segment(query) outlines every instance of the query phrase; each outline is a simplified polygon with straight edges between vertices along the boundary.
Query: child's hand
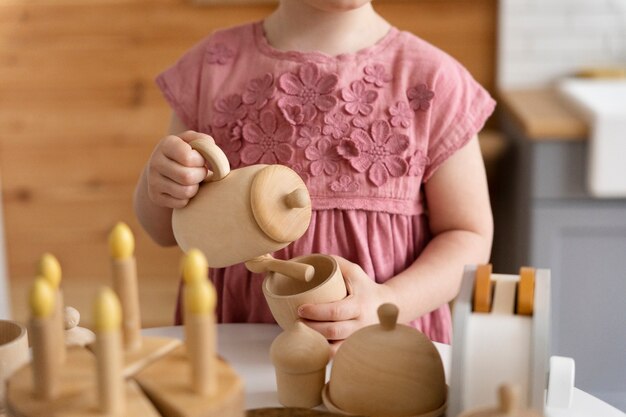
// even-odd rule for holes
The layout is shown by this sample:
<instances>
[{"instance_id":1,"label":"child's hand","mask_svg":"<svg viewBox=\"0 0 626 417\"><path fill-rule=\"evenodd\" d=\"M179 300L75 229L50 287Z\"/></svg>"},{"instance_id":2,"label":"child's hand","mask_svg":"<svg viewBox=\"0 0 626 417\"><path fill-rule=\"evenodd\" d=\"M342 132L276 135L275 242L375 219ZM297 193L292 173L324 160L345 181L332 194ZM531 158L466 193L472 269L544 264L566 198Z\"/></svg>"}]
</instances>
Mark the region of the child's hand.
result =
<instances>
[{"instance_id":1,"label":"child's hand","mask_svg":"<svg viewBox=\"0 0 626 417\"><path fill-rule=\"evenodd\" d=\"M349 294L345 299L336 302L315 304L305 304L299 307L299 315L307 325L319 332L329 340L334 354L343 340L359 329L368 325L378 323L377 310L380 305L386 302L394 302L393 290L383 284L376 283L366 274L360 266L341 257L334 256L344 277Z\"/></svg>"},{"instance_id":2,"label":"child's hand","mask_svg":"<svg viewBox=\"0 0 626 417\"><path fill-rule=\"evenodd\" d=\"M188 142L208 136L191 130L177 135L168 135L157 144L148 162L146 174L148 196L153 203L159 206L170 208L181 208L186 206L191 198L197 193L200 184L207 176L206 160L196 151L192 149Z\"/></svg>"}]
</instances>

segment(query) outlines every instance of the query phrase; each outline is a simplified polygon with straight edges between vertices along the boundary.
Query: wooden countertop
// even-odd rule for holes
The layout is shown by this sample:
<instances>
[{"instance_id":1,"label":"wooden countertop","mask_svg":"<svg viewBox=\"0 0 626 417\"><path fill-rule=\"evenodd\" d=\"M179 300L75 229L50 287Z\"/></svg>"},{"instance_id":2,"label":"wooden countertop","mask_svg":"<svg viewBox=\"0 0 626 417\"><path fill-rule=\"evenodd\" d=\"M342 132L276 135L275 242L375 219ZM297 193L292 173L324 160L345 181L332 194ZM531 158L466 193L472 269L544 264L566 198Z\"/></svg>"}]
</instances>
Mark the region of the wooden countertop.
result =
<instances>
[{"instance_id":1,"label":"wooden countertop","mask_svg":"<svg viewBox=\"0 0 626 417\"><path fill-rule=\"evenodd\" d=\"M589 135L589 127L554 89L547 89L501 91L499 95L501 103L521 129L523 134L532 140L585 140Z\"/></svg>"}]
</instances>

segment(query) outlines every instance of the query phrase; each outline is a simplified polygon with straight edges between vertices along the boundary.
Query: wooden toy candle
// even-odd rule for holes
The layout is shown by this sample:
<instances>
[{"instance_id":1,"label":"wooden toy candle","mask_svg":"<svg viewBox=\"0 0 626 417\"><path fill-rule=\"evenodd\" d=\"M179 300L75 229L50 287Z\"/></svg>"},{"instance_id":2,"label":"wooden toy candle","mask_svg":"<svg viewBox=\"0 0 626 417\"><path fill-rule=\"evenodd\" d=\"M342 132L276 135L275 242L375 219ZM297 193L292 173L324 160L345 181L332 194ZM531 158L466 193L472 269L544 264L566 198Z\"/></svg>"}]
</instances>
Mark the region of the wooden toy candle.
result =
<instances>
[{"instance_id":1,"label":"wooden toy candle","mask_svg":"<svg viewBox=\"0 0 626 417\"><path fill-rule=\"evenodd\" d=\"M66 353L63 318L64 316L64 305L63 294L60 287L62 276L62 272L60 264L56 257L49 253L44 253L39 260L37 268L37 275L46 279L54 290L55 301L54 305L53 320L55 324L58 341L53 346L58 349L58 354L54 356L61 364L65 363L66 357Z\"/></svg>"},{"instance_id":2,"label":"wooden toy candle","mask_svg":"<svg viewBox=\"0 0 626 417\"><path fill-rule=\"evenodd\" d=\"M60 363L57 356L59 349L55 346L59 341L54 315L55 291L51 286L48 280L42 277L37 277L31 289L29 298L31 314L29 329L32 347L33 390L35 398L43 400L51 400L58 396Z\"/></svg>"},{"instance_id":3,"label":"wooden toy candle","mask_svg":"<svg viewBox=\"0 0 626 417\"><path fill-rule=\"evenodd\" d=\"M120 326L122 313L120 303L115 293L110 288L104 288L99 291L94 308L94 320L96 337L95 348L97 372L98 402L100 411L108 415L123 415L126 405L124 380L122 372L123 356Z\"/></svg>"},{"instance_id":4,"label":"wooden toy candle","mask_svg":"<svg viewBox=\"0 0 626 417\"><path fill-rule=\"evenodd\" d=\"M206 258L202 252L198 249L192 248L183 257L181 266L183 279L185 287L194 282L208 280L208 263ZM182 313L183 315L183 322L187 321L185 318L187 310L183 305ZM187 328L185 325L184 329L185 335L185 339L187 339Z\"/></svg>"},{"instance_id":5,"label":"wooden toy candle","mask_svg":"<svg viewBox=\"0 0 626 417\"><path fill-rule=\"evenodd\" d=\"M109 246L112 260L113 282L113 287L119 298L121 303L123 314L123 321L122 325L123 333L124 347L126 351L131 351L139 349L142 343L141 334L141 323L138 292L138 288L136 266L136 260L133 254L135 244L133 235L129 227L124 222L118 222L109 235Z\"/></svg>"},{"instance_id":6,"label":"wooden toy candle","mask_svg":"<svg viewBox=\"0 0 626 417\"><path fill-rule=\"evenodd\" d=\"M207 280L208 275L208 263L206 258L200 250L194 248L189 250L183 258L182 269L183 278L186 284L193 282Z\"/></svg>"},{"instance_id":7,"label":"wooden toy candle","mask_svg":"<svg viewBox=\"0 0 626 417\"><path fill-rule=\"evenodd\" d=\"M185 335L191 373L192 387L197 394L211 396L217 391L217 378L215 358L216 354L216 339L215 316L216 295L215 288L206 278L207 271L205 257L198 251L190 251L184 262L185 286Z\"/></svg>"}]
</instances>

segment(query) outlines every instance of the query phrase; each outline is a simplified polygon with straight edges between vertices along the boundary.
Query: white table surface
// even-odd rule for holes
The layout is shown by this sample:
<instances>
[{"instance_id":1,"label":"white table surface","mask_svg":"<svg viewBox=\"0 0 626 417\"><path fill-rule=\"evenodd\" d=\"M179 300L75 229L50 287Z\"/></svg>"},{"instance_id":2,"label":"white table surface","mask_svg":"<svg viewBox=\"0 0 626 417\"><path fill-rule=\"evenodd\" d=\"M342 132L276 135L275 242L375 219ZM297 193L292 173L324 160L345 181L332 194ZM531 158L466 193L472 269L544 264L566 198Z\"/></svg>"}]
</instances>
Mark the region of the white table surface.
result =
<instances>
[{"instance_id":1,"label":"white table surface","mask_svg":"<svg viewBox=\"0 0 626 417\"><path fill-rule=\"evenodd\" d=\"M244 381L245 385L246 410L267 407L280 407L277 396L274 369L269 357L269 348L273 340L282 331L277 325L267 324L219 324L218 329L218 353L226 359ZM560 410L546 409L546 417L625 417L624 413L594 397L574 387L572 406L569 410ZM183 339L183 327L177 326L156 328L144 329L143 334L147 336L162 336ZM449 376L449 370L451 354L451 346L435 343L443 361L447 383ZM329 375L330 365L327 371L327 380Z\"/></svg>"}]
</instances>

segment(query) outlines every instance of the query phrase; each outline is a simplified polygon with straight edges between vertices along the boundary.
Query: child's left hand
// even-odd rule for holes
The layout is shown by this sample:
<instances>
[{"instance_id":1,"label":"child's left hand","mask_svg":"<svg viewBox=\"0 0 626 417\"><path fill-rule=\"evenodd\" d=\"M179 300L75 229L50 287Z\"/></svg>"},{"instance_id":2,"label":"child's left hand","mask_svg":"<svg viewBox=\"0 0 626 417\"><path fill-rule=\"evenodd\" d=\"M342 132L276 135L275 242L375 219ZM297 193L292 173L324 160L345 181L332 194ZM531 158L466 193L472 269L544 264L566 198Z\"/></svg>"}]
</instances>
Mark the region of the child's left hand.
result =
<instances>
[{"instance_id":1,"label":"child's left hand","mask_svg":"<svg viewBox=\"0 0 626 417\"><path fill-rule=\"evenodd\" d=\"M377 310L381 304L394 301L394 295L391 288L383 284L377 283L368 276L360 266L341 257L334 256L343 275L348 291L348 296L342 300L330 303L310 304L305 304L299 307L298 311L299 315L307 325L320 333L330 341L334 354L343 340L360 328L373 324L378 323Z\"/></svg>"}]
</instances>

